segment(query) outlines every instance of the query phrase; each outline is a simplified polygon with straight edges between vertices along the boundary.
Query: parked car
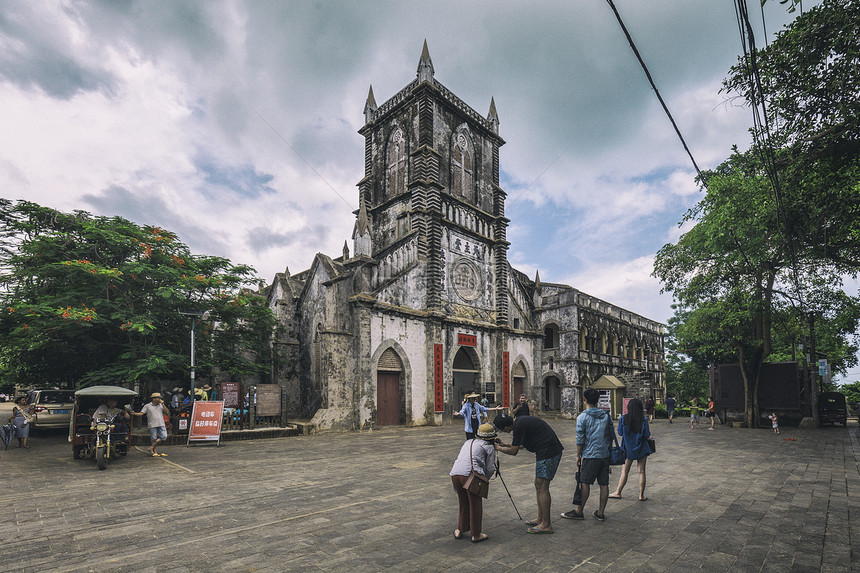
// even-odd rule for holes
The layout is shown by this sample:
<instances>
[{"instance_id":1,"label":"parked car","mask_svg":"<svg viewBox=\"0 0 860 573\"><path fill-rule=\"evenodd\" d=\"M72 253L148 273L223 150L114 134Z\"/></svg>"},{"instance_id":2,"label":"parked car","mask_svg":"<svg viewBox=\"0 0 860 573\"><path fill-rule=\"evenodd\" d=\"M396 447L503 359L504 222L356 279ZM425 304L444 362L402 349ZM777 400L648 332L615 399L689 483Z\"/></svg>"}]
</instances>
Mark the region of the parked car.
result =
<instances>
[{"instance_id":1,"label":"parked car","mask_svg":"<svg viewBox=\"0 0 860 573\"><path fill-rule=\"evenodd\" d=\"M847 426L847 419L846 400L844 394L837 392L824 392L819 395L819 416L821 424L829 423L833 424L840 423L844 426Z\"/></svg>"},{"instance_id":2,"label":"parked car","mask_svg":"<svg viewBox=\"0 0 860 573\"><path fill-rule=\"evenodd\" d=\"M36 419L33 425L33 429L65 428L69 427L75 400L74 390L65 390L53 388L31 390L28 394L28 404L34 405Z\"/></svg>"}]
</instances>

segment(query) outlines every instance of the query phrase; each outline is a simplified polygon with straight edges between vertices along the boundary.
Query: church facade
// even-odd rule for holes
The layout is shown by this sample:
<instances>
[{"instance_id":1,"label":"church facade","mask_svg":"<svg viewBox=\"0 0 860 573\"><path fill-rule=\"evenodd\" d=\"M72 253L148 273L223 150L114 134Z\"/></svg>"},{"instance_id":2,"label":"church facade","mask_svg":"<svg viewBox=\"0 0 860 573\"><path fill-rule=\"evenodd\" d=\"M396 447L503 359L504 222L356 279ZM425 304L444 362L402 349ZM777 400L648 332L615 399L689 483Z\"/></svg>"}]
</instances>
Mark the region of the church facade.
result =
<instances>
[{"instance_id":1,"label":"church facade","mask_svg":"<svg viewBox=\"0 0 860 573\"><path fill-rule=\"evenodd\" d=\"M505 191L499 186L499 120L492 98L487 118L480 115L435 79L432 61L425 42L415 80L380 106L370 89L364 111L365 171L358 185L359 203L352 238L352 254L346 242L339 258L317 253L309 269L297 274L278 273L267 292L268 301L280 324L274 343L280 359L272 378L286 390L288 417L308 418L320 430L364 429L387 425L437 425L450 422L465 394L475 390L494 404L511 405L524 392L536 407L572 417L580 412L582 389L610 378L629 397L663 399L663 325L561 284L540 283L511 267L507 258Z\"/></svg>"}]
</instances>

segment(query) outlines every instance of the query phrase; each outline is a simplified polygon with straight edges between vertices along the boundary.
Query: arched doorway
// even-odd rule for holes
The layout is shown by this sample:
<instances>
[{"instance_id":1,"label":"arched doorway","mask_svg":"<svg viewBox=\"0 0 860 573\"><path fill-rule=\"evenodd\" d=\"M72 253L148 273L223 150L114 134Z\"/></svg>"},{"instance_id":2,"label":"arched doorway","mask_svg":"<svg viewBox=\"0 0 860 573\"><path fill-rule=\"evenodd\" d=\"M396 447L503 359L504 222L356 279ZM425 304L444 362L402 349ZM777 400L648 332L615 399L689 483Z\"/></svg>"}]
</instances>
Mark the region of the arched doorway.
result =
<instances>
[{"instance_id":1,"label":"arched doorway","mask_svg":"<svg viewBox=\"0 0 860 573\"><path fill-rule=\"evenodd\" d=\"M560 382L558 378L554 376L550 376L546 378L544 383L545 387L545 405L548 410L559 410L561 405L561 393Z\"/></svg>"},{"instance_id":2,"label":"arched doorway","mask_svg":"<svg viewBox=\"0 0 860 573\"><path fill-rule=\"evenodd\" d=\"M454 360L452 369L453 377L453 389L454 409L459 410L464 396L469 393L473 392L480 393L480 388L479 371L466 347L461 347L456 354Z\"/></svg>"},{"instance_id":3,"label":"arched doorway","mask_svg":"<svg viewBox=\"0 0 860 573\"><path fill-rule=\"evenodd\" d=\"M525 387L525 383L527 375L525 367L522 361L519 361L515 366L512 373L513 383L513 394L511 398L511 407L519 400L519 396L524 393Z\"/></svg>"},{"instance_id":4,"label":"arched doorway","mask_svg":"<svg viewBox=\"0 0 860 573\"><path fill-rule=\"evenodd\" d=\"M377 367L377 426L398 425L402 423L401 416L401 381L403 369L402 363L398 355L392 348L387 348L380 358Z\"/></svg>"}]
</instances>

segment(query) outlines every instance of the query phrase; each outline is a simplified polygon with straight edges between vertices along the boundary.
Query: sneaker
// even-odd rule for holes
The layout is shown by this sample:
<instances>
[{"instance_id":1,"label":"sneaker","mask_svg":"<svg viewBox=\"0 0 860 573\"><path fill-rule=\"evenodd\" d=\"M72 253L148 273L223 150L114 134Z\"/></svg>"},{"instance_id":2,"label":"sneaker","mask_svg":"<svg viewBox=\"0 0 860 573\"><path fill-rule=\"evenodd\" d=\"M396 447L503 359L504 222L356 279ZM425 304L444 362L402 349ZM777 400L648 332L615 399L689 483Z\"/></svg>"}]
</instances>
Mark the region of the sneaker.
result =
<instances>
[{"instance_id":1,"label":"sneaker","mask_svg":"<svg viewBox=\"0 0 860 573\"><path fill-rule=\"evenodd\" d=\"M561 517L566 519L583 520L584 518L583 514L578 512L575 510L571 510L567 512L561 513Z\"/></svg>"},{"instance_id":2,"label":"sneaker","mask_svg":"<svg viewBox=\"0 0 860 573\"><path fill-rule=\"evenodd\" d=\"M594 518L601 522L605 521L605 515L600 515L596 509L592 514Z\"/></svg>"}]
</instances>

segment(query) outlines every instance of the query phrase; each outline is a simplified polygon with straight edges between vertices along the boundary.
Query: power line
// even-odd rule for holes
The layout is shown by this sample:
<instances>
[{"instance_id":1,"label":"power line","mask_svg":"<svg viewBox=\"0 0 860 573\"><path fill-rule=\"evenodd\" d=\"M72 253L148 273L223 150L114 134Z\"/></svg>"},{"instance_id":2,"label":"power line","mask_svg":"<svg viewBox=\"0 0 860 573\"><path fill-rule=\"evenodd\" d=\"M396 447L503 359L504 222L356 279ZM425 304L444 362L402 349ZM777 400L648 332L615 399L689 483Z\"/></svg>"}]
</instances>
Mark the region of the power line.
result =
<instances>
[{"instance_id":1,"label":"power line","mask_svg":"<svg viewBox=\"0 0 860 573\"><path fill-rule=\"evenodd\" d=\"M260 113L255 111L255 114L280 138L304 163L329 187L351 210L355 208L320 174L320 173L281 135Z\"/></svg>"},{"instance_id":2,"label":"power line","mask_svg":"<svg viewBox=\"0 0 860 573\"><path fill-rule=\"evenodd\" d=\"M622 19L612 0L606 0L613 11L627 39L629 44L637 58L650 84L663 108L692 163L704 186L705 179L675 121L660 93L650 73Z\"/></svg>"}]
</instances>

